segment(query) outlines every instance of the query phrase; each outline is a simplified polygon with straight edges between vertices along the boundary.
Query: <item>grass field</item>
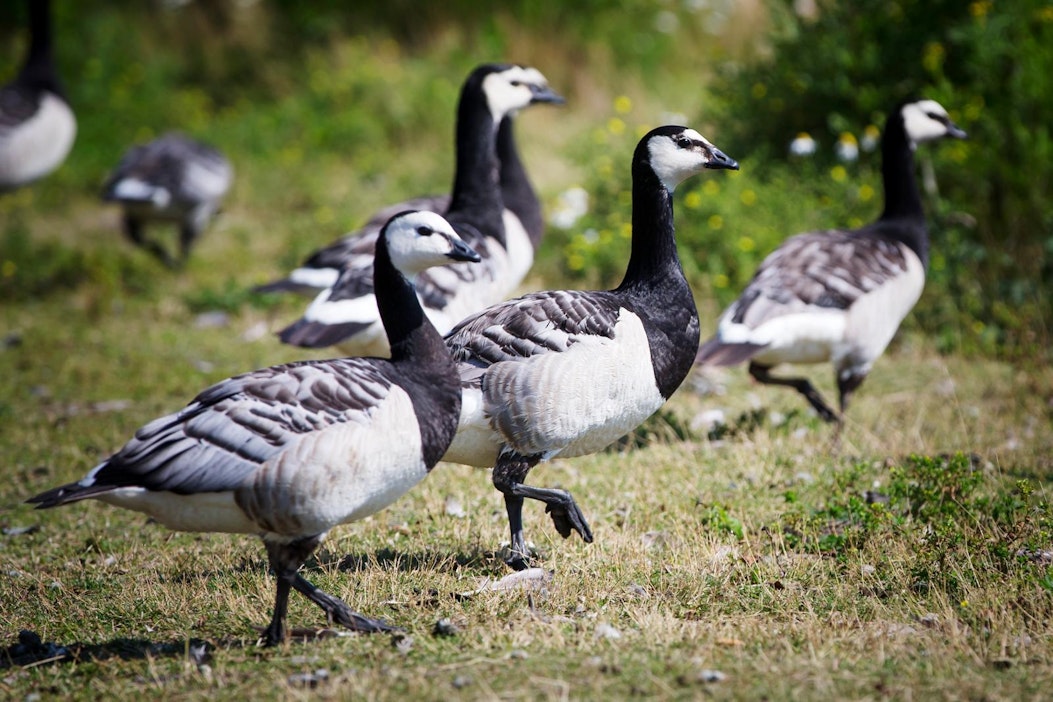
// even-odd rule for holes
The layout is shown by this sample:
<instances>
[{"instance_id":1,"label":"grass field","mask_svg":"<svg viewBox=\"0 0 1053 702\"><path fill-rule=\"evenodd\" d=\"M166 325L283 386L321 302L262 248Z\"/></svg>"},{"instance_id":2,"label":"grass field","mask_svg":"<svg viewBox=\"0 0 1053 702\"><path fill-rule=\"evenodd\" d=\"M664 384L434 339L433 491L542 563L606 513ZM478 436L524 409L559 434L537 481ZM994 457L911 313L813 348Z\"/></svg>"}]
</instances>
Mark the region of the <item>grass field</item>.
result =
<instances>
[{"instance_id":1,"label":"grass field","mask_svg":"<svg viewBox=\"0 0 1053 702\"><path fill-rule=\"evenodd\" d=\"M360 611L405 628L401 635L349 636L327 629L318 609L294 595L289 622L312 635L275 649L257 647L257 630L268 622L275 587L258 540L241 536L172 533L133 513L90 502L38 513L22 502L45 488L78 478L151 419L179 408L212 382L242 371L299 358L325 356L280 345L272 333L302 312L302 299L256 298L246 292L363 220L377 204L448 187L455 75L471 62L452 45L443 61L409 60L388 42L353 41L308 55L310 92L283 101L189 113L191 124L231 149L237 170L235 192L183 272L165 270L119 238L117 212L96 202L90 164L106 162L104 119L86 122L70 167L38 185L0 200L0 699L696 699L1047 700L1053 679L1053 371L1042 364L937 354L935 341L909 324L857 394L840 443L790 390L758 388L741 369L692 376L659 415L616 450L535 468L530 483L570 489L592 522L595 544L560 539L539 507L528 504L525 524L543 569L511 584L499 550L507 535L503 504L484 471L443 464L417 489L374 518L335 530L306 569L307 577ZM576 154L630 153L635 129L677 109L693 115L706 95L684 90L673 74L654 84L595 80L568 59L548 74L566 80L579 102L522 116L519 142L547 204L597 166ZM723 229L712 236L746 237L752 218L785 221L788 234L829 220L829 212L771 184L758 184L749 208L740 195L763 165L743 159ZM374 96L387 126L372 126L363 114L329 115L331 103L352 105L388 81L411 85L409 104ZM563 249L550 244L524 288L561 285ZM700 228L713 212L685 205L691 193L709 196L698 179L677 198L677 219ZM521 37L509 46L544 67L546 43ZM632 95L634 108L617 131L610 119L618 90ZM719 305L699 298L704 333L712 329ZM807 370L831 399L830 369ZM706 271L701 251L684 251L689 271ZM616 237L602 256L619 261L628 244ZM618 160L604 178L627 180L628 163ZM189 89L178 95L182 107L197 105Z\"/></svg>"},{"instance_id":2,"label":"grass field","mask_svg":"<svg viewBox=\"0 0 1053 702\"><path fill-rule=\"evenodd\" d=\"M859 393L838 450L829 432L793 393L753 386L742 369L691 378L662 414L624 450L539 466L531 482L565 487L578 497L596 532L595 544L560 540L539 508L528 511L528 537L536 542L547 577L516 589L486 587L507 574L497 549L506 537L502 503L484 471L443 465L418 489L375 518L336 530L308 569L309 578L361 610L406 628L405 636L331 636L274 650L256 647L257 630L268 618L274 589L259 542L247 537L171 533L133 513L91 503L38 513L19 503L44 488L77 478L148 420L183 404L208 383L236 372L298 356L268 333L299 310L298 300L246 303L221 262L241 259L250 281L272 268L278 244L249 236L254 220L234 206L210 233L186 272L173 275L116 241L111 214L86 201L72 203L66 221L86 222L76 243L58 221L33 228L74 250L127 283L109 284L97 271L77 285L3 307L5 346L0 353L0 444L7 478L0 487L3 569L0 575L0 689L7 698L253 697L582 699L595 697L801 699L1041 699L1047 695L1053 660L1053 513L1050 509L1053 377L1049 369L935 355L924 338L906 335L882 361ZM325 625L315 607L294 598L290 624L308 629ZM714 408L724 411L726 426L707 430L694 420ZM828 369L814 369L829 394ZM454 627L435 634L442 618Z\"/></svg>"}]
</instances>

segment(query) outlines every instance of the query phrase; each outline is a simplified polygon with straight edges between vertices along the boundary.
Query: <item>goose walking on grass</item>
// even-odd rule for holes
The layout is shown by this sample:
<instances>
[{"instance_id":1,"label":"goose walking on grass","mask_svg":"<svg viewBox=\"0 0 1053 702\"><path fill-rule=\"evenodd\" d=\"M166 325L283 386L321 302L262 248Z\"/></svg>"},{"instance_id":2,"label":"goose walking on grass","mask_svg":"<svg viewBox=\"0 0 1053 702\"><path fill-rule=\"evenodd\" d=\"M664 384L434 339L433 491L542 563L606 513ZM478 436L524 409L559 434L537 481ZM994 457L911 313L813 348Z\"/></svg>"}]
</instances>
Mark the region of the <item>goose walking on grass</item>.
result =
<instances>
[{"instance_id":1,"label":"goose walking on grass","mask_svg":"<svg viewBox=\"0 0 1053 702\"><path fill-rule=\"evenodd\" d=\"M721 316L715 336L701 345L695 362L705 365L726 366L749 360L749 374L761 383L790 386L802 394L824 420L841 424L850 399L892 339L899 326L922 294L929 255L928 231L914 171L914 152L917 144L941 138L965 138L967 134L950 120L945 109L933 100L904 101L889 115L882 139L882 170L885 198L884 210L876 221L860 229L813 232L792 236L764 260L740 297ZM771 368L782 363L810 364L832 362L839 393L840 413L834 412L807 378L771 376Z\"/></svg>"},{"instance_id":2,"label":"goose walking on grass","mask_svg":"<svg viewBox=\"0 0 1053 702\"><path fill-rule=\"evenodd\" d=\"M50 1L46 0L27 0L30 26L30 42L24 64L14 80L0 88L0 192L22 187L51 173L65 160L73 145L77 129L76 120L56 72L52 52L52 35Z\"/></svg>"},{"instance_id":3,"label":"goose walking on grass","mask_svg":"<svg viewBox=\"0 0 1053 702\"><path fill-rule=\"evenodd\" d=\"M123 228L131 242L153 254L168 267L176 267L186 263L193 245L217 211L233 180L233 169L226 157L212 147L175 132L166 134L148 143L131 147L123 156L104 186L102 196L105 201L119 203L123 209ZM158 241L146 237L145 228L149 222L176 222L179 226L179 254L173 257Z\"/></svg>"},{"instance_id":4,"label":"goose walking on grass","mask_svg":"<svg viewBox=\"0 0 1053 702\"><path fill-rule=\"evenodd\" d=\"M89 498L145 513L173 530L259 534L278 582L273 617L263 636L266 645L275 645L286 637L285 620L290 589L295 589L324 610L329 621L362 632L391 631L389 624L354 613L343 601L318 589L297 572L332 527L364 518L390 504L424 478L446 450L456 430L461 395L456 369L442 338L421 311L408 276L450 260L478 261L480 256L469 248L441 216L428 212L409 212L396 215L380 233L375 260L375 278L381 317L389 333L391 359L353 358L300 362L266 368L224 380L199 394L185 409L144 425L121 450L97 466L81 480L42 493L28 500L45 509Z\"/></svg>"},{"instance_id":5,"label":"goose walking on grass","mask_svg":"<svg viewBox=\"0 0 1053 702\"><path fill-rule=\"evenodd\" d=\"M738 165L693 129L667 125L653 130L639 142L632 160L632 245L627 271L620 286L611 291L542 291L497 304L459 323L445 339L460 365L464 395L457 436L443 460L493 469L493 484L504 496L511 534L511 568L524 569L528 561L522 523L524 498L542 501L563 538L576 531L586 542L592 542L592 533L574 498L564 490L525 485L527 474L538 462L557 456L577 456L599 451L639 425L670 397L689 372L698 345L699 323L696 307L677 254L671 193L681 181L706 169L738 169Z\"/></svg>"},{"instance_id":6,"label":"goose walking on grass","mask_svg":"<svg viewBox=\"0 0 1053 702\"><path fill-rule=\"evenodd\" d=\"M443 213L465 241L478 251L483 259L479 266L445 266L426 271L417 282L419 298L433 324L443 333L467 315L506 297L519 283L530 268L542 225L539 204L516 152L512 132L511 114L534 103L562 101L537 69L515 65L489 64L474 69L462 87L455 130L456 166L451 198ZM345 249L343 244L334 245L331 259L325 250L313 257L318 265L342 264L337 282L317 296L300 319L278 333L283 342L312 349L335 345L350 355L386 353L386 343L376 313L371 276L372 241L367 233L353 238ZM498 158L497 145L503 143L504 161Z\"/></svg>"}]
</instances>

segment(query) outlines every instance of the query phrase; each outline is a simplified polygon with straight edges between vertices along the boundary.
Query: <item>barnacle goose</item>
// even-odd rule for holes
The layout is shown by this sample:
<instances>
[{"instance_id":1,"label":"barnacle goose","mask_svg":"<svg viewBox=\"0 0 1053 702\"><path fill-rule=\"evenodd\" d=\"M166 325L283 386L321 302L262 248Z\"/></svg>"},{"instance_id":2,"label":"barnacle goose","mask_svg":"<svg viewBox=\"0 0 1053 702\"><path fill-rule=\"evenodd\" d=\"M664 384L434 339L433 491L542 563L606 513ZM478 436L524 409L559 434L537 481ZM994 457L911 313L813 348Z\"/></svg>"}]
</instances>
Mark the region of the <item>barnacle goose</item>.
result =
<instances>
[{"instance_id":1,"label":"barnacle goose","mask_svg":"<svg viewBox=\"0 0 1053 702\"><path fill-rule=\"evenodd\" d=\"M572 496L564 490L524 485L527 474L538 462L557 456L577 456L601 450L640 424L669 398L689 372L698 344L699 322L696 308L677 254L671 193L682 180L705 169L738 169L738 165L691 128L666 126L651 130L639 143L632 158L632 239L630 260L622 283L613 291L542 291L497 304L460 322L445 339L460 367L464 392L457 436L443 460L481 467L493 467L493 484L504 495L512 540L509 566L521 570L528 563L521 520L524 497L544 501L559 533L566 538L574 531L591 543L591 530Z\"/></svg>"},{"instance_id":2,"label":"barnacle goose","mask_svg":"<svg viewBox=\"0 0 1053 702\"><path fill-rule=\"evenodd\" d=\"M0 88L0 191L15 189L45 176L54 170L65 160L75 140L76 120L56 73L52 55L52 31L50 17L50 2L46 0L27 0L30 25L30 42L24 64L14 80Z\"/></svg>"},{"instance_id":3,"label":"barnacle goose","mask_svg":"<svg viewBox=\"0 0 1053 702\"><path fill-rule=\"evenodd\" d=\"M543 225L539 204L515 150L510 113L537 102L562 102L537 69L515 65L489 64L474 69L462 87L456 125L456 165L452 196L444 214L462 237L484 257L481 266L447 266L428 270L418 281L418 293L424 308L441 333L465 316L505 297L517 286L530 268ZM284 343L312 348L336 345L346 354L385 354L386 343L377 317L370 276L371 243L366 234L351 241L352 256L343 255L341 273L332 287L318 294L300 319L278 333ZM499 159L494 144L504 141L504 160ZM514 213L506 209L509 204L517 208Z\"/></svg>"},{"instance_id":4,"label":"barnacle goose","mask_svg":"<svg viewBox=\"0 0 1053 702\"><path fill-rule=\"evenodd\" d=\"M376 213L361 227L313 253L286 277L254 288L256 293L294 292L314 297L336 283L342 269L369 269L378 233L383 225L393 214L406 209L446 212L452 202L449 194L416 197L384 208ZM496 139L497 157L500 165L499 180L504 206L504 220L507 238L515 240L511 246L524 250L526 258L518 257L521 267L528 269L545 229L540 202L519 155L514 132L514 123L517 112L513 110L501 120ZM563 103L563 98L550 90L548 95L536 95L531 103ZM529 241L530 250L526 251L522 242Z\"/></svg>"},{"instance_id":5,"label":"barnacle goose","mask_svg":"<svg viewBox=\"0 0 1053 702\"><path fill-rule=\"evenodd\" d=\"M864 379L922 293L928 260L929 240L921 198L915 179L913 154L917 144L945 137L965 138L967 134L950 120L945 109L933 100L904 101L889 115L882 139L882 172L885 195L885 209L876 221L858 230L833 230L800 234L790 238L764 260L740 297L721 316L715 336L701 345L695 362L726 367L749 359L749 373L760 383L790 386L800 392L825 421L841 423L851 395ZM820 363L829 361L835 366L841 414L835 412L806 378L774 377L769 371L780 363Z\"/></svg>"},{"instance_id":6,"label":"barnacle goose","mask_svg":"<svg viewBox=\"0 0 1053 702\"><path fill-rule=\"evenodd\" d=\"M233 169L227 158L214 148L175 132L170 132L148 143L134 146L127 150L103 187L102 199L122 204L124 231L132 242L153 254L170 268L186 262L193 244L218 209L233 180ZM158 242L145 236L144 226L150 221L175 221L180 226L179 255L175 258Z\"/></svg>"},{"instance_id":7,"label":"barnacle goose","mask_svg":"<svg viewBox=\"0 0 1053 702\"><path fill-rule=\"evenodd\" d=\"M224 380L201 393L184 409L143 426L122 449L89 472L82 480L41 493L28 501L43 509L90 498L147 514L173 530L260 534L278 582L273 617L263 636L268 646L283 641L289 592L292 587L322 608L330 621L363 632L391 630L386 623L354 613L344 602L319 590L296 572L333 527L363 518L387 506L424 478L444 453L455 432L461 397L457 371L440 335L423 314L407 276L450 260L478 261L480 256L464 243L442 217L430 212L406 212L393 217L380 235L374 263L380 313L389 334L392 358L351 358L300 362L266 368Z\"/></svg>"}]
</instances>

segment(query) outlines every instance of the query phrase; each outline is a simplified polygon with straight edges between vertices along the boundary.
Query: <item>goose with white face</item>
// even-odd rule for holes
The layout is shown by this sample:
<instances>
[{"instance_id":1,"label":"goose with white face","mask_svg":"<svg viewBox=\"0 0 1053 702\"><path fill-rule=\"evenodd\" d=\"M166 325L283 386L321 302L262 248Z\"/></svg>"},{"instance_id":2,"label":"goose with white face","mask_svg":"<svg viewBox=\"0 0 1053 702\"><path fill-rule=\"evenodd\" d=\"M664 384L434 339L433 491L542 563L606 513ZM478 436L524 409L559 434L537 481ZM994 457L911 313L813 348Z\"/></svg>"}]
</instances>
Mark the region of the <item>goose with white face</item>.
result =
<instances>
[{"instance_id":1,"label":"goose with white face","mask_svg":"<svg viewBox=\"0 0 1053 702\"><path fill-rule=\"evenodd\" d=\"M550 88L544 75L534 67L514 65L506 69L491 73L483 79L483 88L496 128L504 117L530 105L540 103L562 104L565 100Z\"/></svg>"},{"instance_id":2,"label":"goose with white face","mask_svg":"<svg viewBox=\"0 0 1053 702\"><path fill-rule=\"evenodd\" d=\"M962 139L967 137L966 132L952 122L945 108L936 101L929 99L924 99L904 105L901 111L906 133L913 145L919 144L947 137Z\"/></svg>"},{"instance_id":3,"label":"goose with white face","mask_svg":"<svg viewBox=\"0 0 1053 702\"><path fill-rule=\"evenodd\" d=\"M650 162L655 174L670 193L686 178L698 173L705 168L720 168L737 169L737 163L721 151L694 129L686 128L674 135L662 135L653 137L648 143Z\"/></svg>"},{"instance_id":4,"label":"goose with white face","mask_svg":"<svg viewBox=\"0 0 1053 702\"><path fill-rule=\"evenodd\" d=\"M397 215L387 227L388 248L393 265L411 278L429 268L457 261L479 262L480 255L469 247L442 216L427 210Z\"/></svg>"}]
</instances>

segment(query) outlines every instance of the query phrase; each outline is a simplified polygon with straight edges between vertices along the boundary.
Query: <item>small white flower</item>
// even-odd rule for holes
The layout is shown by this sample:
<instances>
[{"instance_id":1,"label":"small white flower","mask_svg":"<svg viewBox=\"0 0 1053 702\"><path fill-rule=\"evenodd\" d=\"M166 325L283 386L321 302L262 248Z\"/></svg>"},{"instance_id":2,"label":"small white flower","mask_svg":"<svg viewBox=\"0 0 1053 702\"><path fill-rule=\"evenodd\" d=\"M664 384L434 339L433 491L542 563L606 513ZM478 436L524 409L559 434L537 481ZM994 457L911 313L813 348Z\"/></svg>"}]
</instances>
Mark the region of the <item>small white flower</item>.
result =
<instances>
[{"instance_id":1,"label":"small white flower","mask_svg":"<svg viewBox=\"0 0 1053 702\"><path fill-rule=\"evenodd\" d=\"M589 208L589 196L587 191L580 187L572 187L559 195L550 219L552 225L561 229L569 229L576 223L578 219L587 213Z\"/></svg>"},{"instance_id":2,"label":"small white flower","mask_svg":"<svg viewBox=\"0 0 1053 702\"><path fill-rule=\"evenodd\" d=\"M861 142L861 146L864 151L869 152L873 151L877 146L880 140L880 131L876 125L868 125L864 130Z\"/></svg>"},{"instance_id":3,"label":"small white flower","mask_svg":"<svg viewBox=\"0 0 1053 702\"><path fill-rule=\"evenodd\" d=\"M811 156L817 151L817 143L807 132L800 132L790 144L789 149L791 154L795 156Z\"/></svg>"},{"instance_id":4,"label":"small white flower","mask_svg":"<svg viewBox=\"0 0 1053 702\"><path fill-rule=\"evenodd\" d=\"M840 135L835 149L838 159L844 162L853 162L857 160L859 155L859 146L855 136L848 132L845 132Z\"/></svg>"}]
</instances>

